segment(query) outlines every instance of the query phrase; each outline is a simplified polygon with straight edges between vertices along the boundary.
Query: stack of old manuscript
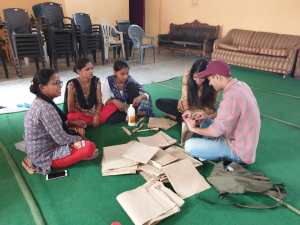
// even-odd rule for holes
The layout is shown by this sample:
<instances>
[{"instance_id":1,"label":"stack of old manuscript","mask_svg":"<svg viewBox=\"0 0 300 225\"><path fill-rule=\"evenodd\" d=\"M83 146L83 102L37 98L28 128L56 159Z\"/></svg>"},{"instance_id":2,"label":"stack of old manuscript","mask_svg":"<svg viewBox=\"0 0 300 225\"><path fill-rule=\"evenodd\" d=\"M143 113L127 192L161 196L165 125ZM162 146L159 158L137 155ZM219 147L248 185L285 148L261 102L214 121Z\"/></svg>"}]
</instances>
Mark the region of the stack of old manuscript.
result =
<instances>
[{"instance_id":1,"label":"stack of old manuscript","mask_svg":"<svg viewBox=\"0 0 300 225\"><path fill-rule=\"evenodd\" d=\"M202 163L188 155L182 148L175 146L176 140L161 131L152 136L146 137L138 137L138 141L132 141L126 144L107 147L103 148L102 171L103 176L140 173L147 182L147 183L135 189L121 193L117 196L117 200L122 207L131 219L137 225L149 225L156 224L161 220L179 212L181 207L184 203L183 199L206 190L211 187L195 168L202 165ZM163 185L167 182L171 184L175 192Z\"/></svg>"},{"instance_id":2,"label":"stack of old manuscript","mask_svg":"<svg viewBox=\"0 0 300 225\"><path fill-rule=\"evenodd\" d=\"M177 122L167 118L160 118L150 117L148 123L148 128L159 128L165 130L167 130L171 128L177 124Z\"/></svg>"},{"instance_id":3,"label":"stack of old manuscript","mask_svg":"<svg viewBox=\"0 0 300 225\"><path fill-rule=\"evenodd\" d=\"M144 178L147 181L154 180L158 180L163 182L167 181L167 178L164 173L162 169L165 166L169 164L178 160L179 158L176 157L164 151L165 150L160 149L148 163L149 164L139 166L140 173Z\"/></svg>"},{"instance_id":4,"label":"stack of old manuscript","mask_svg":"<svg viewBox=\"0 0 300 225\"><path fill-rule=\"evenodd\" d=\"M123 157L123 155L127 150L130 146L134 145L135 142L130 142L126 144L104 147L103 151L102 164L102 175L105 176L119 175L126 174L135 174L137 171L138 166L138 162L128 159Z\"/></svg>"},{"instance_id":5,"label":"stack of old manuscript","mask_svg":"<svg viewBox=\"0 0 300 225\"><path fill-rule=\"evenodd\" d=\"M138 165L144 165L148 163L161 148L150 146L136 141L132 141L126 144L104 147L103 151L102 164L102 175L105 176L115 175L132 174L136 173L138 169Z\"/></svg>"},{"instance_id":6,"label":"stack of old manuscript","mask_svg":"<svg viewBox=\"0 0 300 225\"><path fill-rule=\"evenodd\" d=\"M192 162L195 167L199 167L199 166L203 165L202 162L192 157L185 152L183 148L182 148L178 146L174 145L170 147L165 150L165 152L166 152L174 156L175 157L176 157L180 160L188 159Z\"/></svg>"},{"instance_id":7,"label":"stack of old manuscript","mask_svg":"<svg viewBox=\"0 0 300 225\"><path fill-rule=\"evenodd\" d=\"M160 149L148 163L146 164L139 165L138 169L140 173L146 181L157 180L163 182L169 182L168 178L165 173L164 168L169 165L173 164L176 162L186 159L190 161L194 168L202 165L203 164L199 161L186 154L183 149L177 146L172 146L165 150Z\"/></svg>"},{"instance_id":8,"label":"stack of old manuscript","mask_svg":"<svg viewBox=\"0 0 300 225\"><path fill-rule=\"evenodd\" d=\"M171 137L162 131L160 131L154 135L146 137L138 137L137 139L141 142L147 145L152 146L163 148L166 148L175 144L176 144L177 140Z\"/></svg>"},{"instance_id":9,"label":"stack of old manuscript","mask_svg":"<svg viewBox=\"0 0 300 225\"><path fill-rule=\"evenodd\" d=\"M177 195L169 189L165 187L162 183L157 181L152 181L154 182L149 182L135 189L128 191L122 193L117 196L117 200L122 207L135 225L149 225L156 224L160 221L180 211L180 207L184 204L184 201Z\"/></svg>"}]
</instances>

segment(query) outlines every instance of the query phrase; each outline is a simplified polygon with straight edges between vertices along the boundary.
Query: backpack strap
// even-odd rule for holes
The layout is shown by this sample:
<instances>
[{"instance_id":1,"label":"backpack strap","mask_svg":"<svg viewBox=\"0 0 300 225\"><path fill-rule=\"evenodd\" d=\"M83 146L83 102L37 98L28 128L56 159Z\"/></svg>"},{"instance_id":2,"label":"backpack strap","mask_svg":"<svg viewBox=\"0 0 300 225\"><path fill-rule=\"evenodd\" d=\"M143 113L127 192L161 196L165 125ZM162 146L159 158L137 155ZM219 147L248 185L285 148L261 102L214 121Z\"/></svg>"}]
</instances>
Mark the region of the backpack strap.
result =
<instances>
[{"instance_id":1,"label":"backpack strap","mask_svg":"<svg viewBox=\"0 0 300 225\"><path fill-rule=\"evenodd\" d=\"M282 205L283 201L283 199L286 195L286 191L283 184L275 184L273 188L270 190L266 192L261 192L263 193L258 192L256 193L264 196L268 196L276 202L273 204L243 204L235 201L231 196L231 194L227 193L221 193L219 194L219 198L226 201L228 203L222 203L222 205L230 206L234 206L238 208L258 209L272 209ZM210 200L203 198L198 198L201 200L209 204L214 205L220 204L220 203Z\"/></svg>"},{"instance_id":2,"label":"backpack strap","mask_svg":"<svg viewBox=\"0 0 300 225\"><path fill-rule=\"evenodd\" d=\"M277 207L280 206L280 201L282 201L286 195L287 193L284 185L282 184L274 184L272 189L269 190L265 192L257 192L257 194L261 194L262 195L267 196L274 200L276 202L273 204L268 205L266 204L257 204L259 205L253 204L243 204L235 202L232 201L228 194L221 195L221 196L226 197L231 201L234 206L241 208L260 209L272 209Z\"/></svg>"}]
</instances>

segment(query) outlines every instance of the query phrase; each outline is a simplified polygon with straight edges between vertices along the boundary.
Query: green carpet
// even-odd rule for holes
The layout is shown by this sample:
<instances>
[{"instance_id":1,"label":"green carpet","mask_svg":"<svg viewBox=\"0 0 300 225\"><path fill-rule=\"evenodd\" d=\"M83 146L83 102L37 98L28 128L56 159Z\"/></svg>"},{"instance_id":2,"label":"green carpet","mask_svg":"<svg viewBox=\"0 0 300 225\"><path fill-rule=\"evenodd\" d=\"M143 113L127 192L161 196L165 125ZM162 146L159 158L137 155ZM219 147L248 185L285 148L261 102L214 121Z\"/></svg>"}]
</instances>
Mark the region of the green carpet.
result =
<instances>
[{"instance_id":1,"label":"green carpet","mask_svg":"<svg viewBox=\"0 0 300 225\"><path fill-rule=\"evenodd\" d=\"M144 183L143 177L136 175L102 177L100 171L100 155L98 159L81 163L69 169L70 176L61 180L45 181L45 177L37 175L31 176L21 169L20 163L25 154L15 150L14 143L21 140L24 131L23 124L24 113L0 114L0 141L4 144L20 167L22 173L35 198L38 205L48 225L110 225L112 221L117 220L124 225L133 224L114 198L120 193L136 187ZM257 152L257 162L248 168L262 171L276 182L286 184L288 192L287 202L300 208L300 182L298 177L300 157L300 146L299 141L300 130L276 121L263 117L260 140ZM159 223L165 225L175 225L179 224L194 225L252 225L256 224L261 225L267 224L278 225L293 225L300 224L300 219L290 211L282 207L272 210L238 209L220 202L215 191L211 189L187 199L180 213ZM295 124L300 126L300 99L297 98L300 81L289 79L284 80L280 77L270 73L233 67L233 72L238 78L247 82L253 89L259 103L262 114ZM20 224L29 225L34 224L31 214L11 172L0 153L0 224L11 225ZM131 139L120 129L121 125L111 126L105 125L99 128L88 130L87 136L96 143L100 150L103 146L125 143ZM178 98L180 93L180 78L168 81L146 85L146 89L150 92L154 100L161 97L167 97ZM208 175L211 169L211 165L205 164L200 170L201 174ZM177 126L168 132L171 136L179 138L179 127ZM219 202L220 204L213 205L203 202L201 197ZM255 202L267 202L265 198L255 197ZM244 201L253 201L253 196L240 199ZM161 115L156 109L157 115ZM153 134L149 132L143 135Z\"/></svg>"}]
</instances>

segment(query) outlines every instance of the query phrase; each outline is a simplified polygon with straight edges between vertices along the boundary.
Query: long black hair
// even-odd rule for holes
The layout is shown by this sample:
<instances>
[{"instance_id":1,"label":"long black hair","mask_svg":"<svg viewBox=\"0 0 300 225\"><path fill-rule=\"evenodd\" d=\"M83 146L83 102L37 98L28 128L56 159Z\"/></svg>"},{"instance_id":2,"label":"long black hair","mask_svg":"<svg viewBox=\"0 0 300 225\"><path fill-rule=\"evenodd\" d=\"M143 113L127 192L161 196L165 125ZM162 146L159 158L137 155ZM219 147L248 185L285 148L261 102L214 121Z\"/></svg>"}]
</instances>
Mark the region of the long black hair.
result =
<instances>
[{"instance_id":1,"label":"long black hair","mask_svg":"<svg viewBox=\"0 0 300 225\"><path fill-rule=\"evenodd\" d=\"M40 88L40 85L47 85L51 78L56 72L55 70L49 69L42 69L34 75L31 86L30 87L30 92L38 96L41 95L42 95Z\"/></svg>"},{"instance_id":2,"label":"long black hair","mask_svg":"<svg viewBox=\"0 0 300 225\"><path fill-rule=\"evenodd\" d=\"M81 58L75 63L77 64L73 67L73 71L78 74L78 71L82 70L87 64L91 62L88 58Z\"/></svg>"},{"instance_id":3,"label":"long black hair","mask_svg":"<svg viewBox=\"0 0 300 225\"><path fill-rule=\"evenodd\" d=\"M215 108L216 96L216 91L209 84L208 78L207 80L206 78L202 85L202 92L200 97L199 98L198 91L199 88L193 78L194 73L197 73L202 71L206 69L208 62L206 59L202 58L195 61L192 66L189 73L188 84L188 101L189 105L193 107L200 108L207 107L213 109Z\"/></svg>"},{"instance_id":4,"label":"long black hair","mask_svg":"<svg viewBox=\"0 0 300 225\"><path fill-rule=\"evenodd\" d=\"M114 62L113 67L114 71L118 72L119 71L125 68L129 69L129 66L127 62L123 60L118 60Z\"/></svg>"},{"instance_id":5,"label":"long black hair","mask_svg":"<svg viewBox=\"0 0 300 225\"><path fill-rule=\"evenodd\" d=\"M56 72L55 70L49 69L42 69L34 75L31 86L30 87L30 92L34 94L38 97L42 99L53 106L59 115L62 121L62 126L65 131L69 134L73 135L77 135L78 134L74 131L69 129L66 122L67 122L67 118L63 111L56 105L52 99L45 95L41 92L40 85L47 85L49 82L51 78Z\"/></svg>"}]
</instances>

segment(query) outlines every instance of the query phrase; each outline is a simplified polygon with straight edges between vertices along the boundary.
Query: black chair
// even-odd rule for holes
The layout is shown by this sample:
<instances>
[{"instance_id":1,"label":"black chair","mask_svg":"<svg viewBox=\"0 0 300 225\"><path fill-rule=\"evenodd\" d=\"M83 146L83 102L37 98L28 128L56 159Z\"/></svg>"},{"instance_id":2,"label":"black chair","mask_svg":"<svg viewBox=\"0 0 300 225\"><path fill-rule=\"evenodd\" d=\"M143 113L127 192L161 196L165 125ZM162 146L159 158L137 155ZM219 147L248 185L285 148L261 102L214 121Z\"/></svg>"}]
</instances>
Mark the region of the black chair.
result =
<instances>
[{"instance_id":1,"label":"black chair","mask_svg":"<svg viewBox=\"0 0 300 225\"><path fill-rule=\"evenodd\" d=\"M0 59L4 69L4 72L7 79L9 75L8 73L8 69L6 63L6 59L5 52L3 48L4 44L5 44L4 39L3 41L0 37Z\"/></svg>"},{"instance_id":2,"label":"black chair","mask_svg":"<svg viewBox=\"0 0 300 225\"><path fill-rule=\"evenodd\" d=\"M128 34L128 29L130 25L131 25L129 20L121 20L116 22L116 27L118 31L123 32L124 41L125 49L126 60L128 60L129 57L131 57L131 55L133 43Z\"/></svg>"},{"instance_id":3,"label":"black chair","mask_svg":"<svg viewBox=\"0 0 300 225\"><path fill-rule=\"evenodd\" d=\"M79 46L79 57L83 56L87 57L88 52L93 54L94 62L96 62L96 54L97 50L101 50L101 56L102 64L104 64L104 57L103 38L101 32L101 25L96 24L92 24L91 20L89 15L84 13L77 13L73 14L73 19L76 29L76 35Z\"/></svg>"},{"instance_id":4,"label":"black chair","mask_svg":"<svg viewBox=\"0 0 300 225\"><path fill-rule=\"evenodd\" d=\"M49 56L50 62L50 66L57 69L57 59L62 57L66 57L67 66L71 66L70 65L69 57L71 56L76 61L77 57L77 53L76 36L75 29L71 18L67 17L64 17L63 10L60 4L52 2L48 2L35 5L32 7L35 17L38 18L40 26L44 33L47 45L47 51ZM65 23L65 19L69 21L69 23Z\"/></svg>"},{"instance_id":5,"label":"black chair","mask_svg":"<svg viewBox=\"0 0 300 225\"><path fill-rule=\"evenodd\" d=\"M33 28L31 21L28 14L24 9L14 8L3 9L5 24L8 34L8 38L12 51L13 59L15 64L17 77L21 77L21 66L20 59L26 57L35 59L37 70L39 70L39 61L40 59L44 68L45 66L45 58L43 48L42 36L40 31L36 28Z\"/></svg>"}]
</instances>

